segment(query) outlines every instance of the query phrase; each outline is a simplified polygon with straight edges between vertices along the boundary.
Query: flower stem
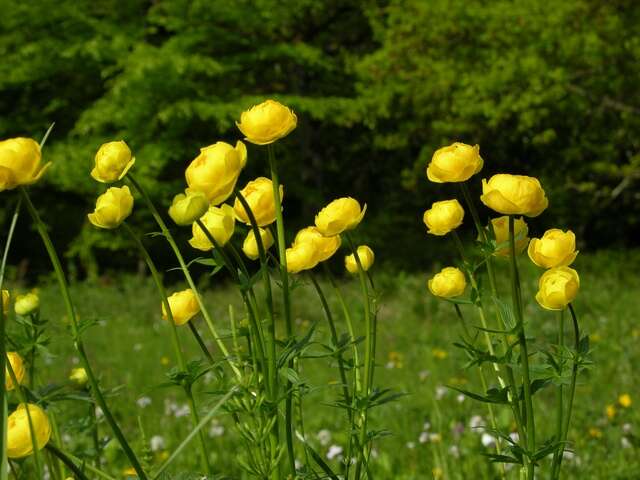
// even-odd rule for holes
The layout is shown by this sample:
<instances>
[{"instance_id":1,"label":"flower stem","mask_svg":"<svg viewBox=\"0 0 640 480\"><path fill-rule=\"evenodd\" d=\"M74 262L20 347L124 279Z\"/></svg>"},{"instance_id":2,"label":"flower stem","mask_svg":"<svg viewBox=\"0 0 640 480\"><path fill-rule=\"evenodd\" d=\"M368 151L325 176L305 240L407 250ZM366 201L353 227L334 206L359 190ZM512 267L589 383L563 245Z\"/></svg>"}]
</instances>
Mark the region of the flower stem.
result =
<instances>
[{"instance_id":1,"label":"flower stem","mask_svg":"<svg viewBox=\"0 0 640 480\"><path fill-rule=\"evenodd\" d=\"M104 398L90 364L81 339L78 321L65 274L46 227L30 199L26 189L21 187L20 192L50 258L58 281L60 286L68 317L70 321L74 345L80 357L82 365L87 374L95 401L102 410L107 421L120 445L140 479L146 480L147 477L137 457L133 451L115 420Z\"/></svg>"},{"instance_id":2,"label":"flower stem","mask_svg":"<svg viewBox=\"0 0 640 480\"><path fill-rule=\"evenodd\" d=\"M562 437L564 420L563 422L564 407L563 386L561 382L558 387L557 410L556 441L560 441ZM559 321L558 341L560 364L560 375L562 375L564 368L564 360L563 356L564 346L564 310L561 310L558 315ZM559 448L554 454L552 463L551 478L553 480L557 466L558 461L561 453Z\"/></svg>"}]
</instances>

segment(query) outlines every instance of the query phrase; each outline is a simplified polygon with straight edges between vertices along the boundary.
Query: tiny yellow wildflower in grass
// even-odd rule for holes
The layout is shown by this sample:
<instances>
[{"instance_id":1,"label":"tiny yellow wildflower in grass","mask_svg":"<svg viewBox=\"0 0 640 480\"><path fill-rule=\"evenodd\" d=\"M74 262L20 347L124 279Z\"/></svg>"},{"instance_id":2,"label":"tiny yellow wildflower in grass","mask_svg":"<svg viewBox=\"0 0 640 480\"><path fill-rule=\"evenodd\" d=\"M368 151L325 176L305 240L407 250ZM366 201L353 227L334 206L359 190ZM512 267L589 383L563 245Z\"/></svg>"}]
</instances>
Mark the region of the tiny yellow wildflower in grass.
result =
<instances>
[{"instance_id":1,"label":"tiny yellow wildflower in grass","mask_svg":"<svg viewBox=\"0 0 640 480\"><path fill-rule=\"evenodd\" d=\"M432 354L435 359L441 360L445 359L449 356L448 355L447 351L437 348L436 348L432 350Z\"/></svg>"},{"instance_id":2,"label":"tiny yellow wildflower in grass","mask_svg":"<svg viewBox=\"0 0 640 480\"><path fill-rule=\"evenodd\" d=\"M169 452L165 450L166 451L162 451L158 454L158 458L160 461L164 461L168 459L169 457Z\"/></svg>"},{"instance_id":3,"label":"tiny yellow wildflower in grass","mask_svg":"<svg viewBox=\"0 0 640 480\"><path fill-rule=\"evenodd\" d=\"M130 477L136 477L137 479L137 474L134 468L133 467L129 467L129 468L123 470L123 475L125 478Z\"/></svg>"},{"instance_id":4,"label":"tiny yellow wildflower in grass","mask_svg":"<svg viewBox=\"0 0 640 480\"><path fill-rule=\"evenodd\" d=\"M592 342L597 342L601 341L602 337L600 333L598 332L593 332L589 337Z\"/></svg>"},{"instance_id":5,"label":"tiny yellow wildflower in grass","mask_svg":"<svg viewBox=\"0 0 640 480\"><path fill-rule=\"evenodd\" d=\"M624 408L629 408L632 404L632 400L630 395L626 393L621 395L620 395L618 399L618 403Z\"/></svg>"},{"instance_id":6,"label":"tiny yellow wildflower in grass","mask_svg":"<svg viewBox=\"0 0 640 480\"><path fill-rule=\"evenodd\" d=\"M434 467L432 470L432 474L434 479L439 479L443 478L443 472L442 468L438 467Z\"/></svg>"},{"instance_id":7,"label":"tiny yellow wildflower in grass","mask_svg":"<svg viewBox=\"0 0 640 480\"><path fill-rule=\"evenodd\" d=\"M170 364L170 360L167 356L163 356L160 358L160 362L162 366L167 366Z\"/></svg>"},{"instance_id":8,"label":"tiny yellow wildflower in grass","mask_svg":"<svg viewBox=\"0 0 640 480\"><path fill-rule=\"evenodd\" d=\"M596 439L602 438L603 434L601 430L595 427L591 427L588 432L590 437Z\"/></svg>"},{"instance_id":9,"label":"tiny yellow wildflower in grass","mask_svg":"<svg viewBox=\"0 0 640 480\"><path fill-rule=\"evenodd\" d=\"M615 416L617 412L615 406L610 404L606 406L606 414L609 420L612 420Z\"/></svg>"}]
</instances>

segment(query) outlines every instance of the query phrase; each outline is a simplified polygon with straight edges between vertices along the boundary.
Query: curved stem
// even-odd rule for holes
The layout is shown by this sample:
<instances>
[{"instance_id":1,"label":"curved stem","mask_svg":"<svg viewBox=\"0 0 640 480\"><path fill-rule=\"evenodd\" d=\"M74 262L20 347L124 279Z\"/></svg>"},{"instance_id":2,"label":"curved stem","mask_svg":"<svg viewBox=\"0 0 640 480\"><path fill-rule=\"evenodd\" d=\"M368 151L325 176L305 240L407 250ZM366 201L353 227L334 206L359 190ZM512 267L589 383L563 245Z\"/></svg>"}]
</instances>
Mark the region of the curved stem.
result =
<instances>
[{"instance_id":1,"label":"curved stem","mask_svg":"<svg viewBox=\"0 0 640 480\"><path fill-rule=\"evenodd\" d=\"M48 443L45 448L65 464L72 472L77 478L77 480L88 480L83 471L75 465L75 463L66 455L60 450L53 445L54 444Z\"/></svg>"},{"instance_id":2,"label":"curved stem","mask_svg":"<svg viewBox=\"0 0 640 480\"><path fill-rule=\"evenodd\" d=\"M556 440L560 442L563 432L563 420L564 408L563 387L562 383L558 386L557 409ZM559 321L558 341L560 364L560 375L561 377L564 369L564 310L562 310L558 313ZM551 479L554 480L558 461L561 454L560 448L554 454L552 464Z\"/></svg>"},{"instance_id":3,"label":"curved stem","mask_svg":"<svg viewBox=\"0 0 640 480\"><path fill-rule=\"evenodd\" d=\"M52 263L62 294L68 317L70 321L74 345L80 357L82 365L87 375L95 401L102 410L105 418L128 459L139 477L143 480L148 479L137 457L133 451L115 420L105 400L87 356L80 335L78 321L65 274L56 251L47 231L46 225L42 221L38 213L31 201L26 190L21 186L20 191L37 230L40 235Z\"/></svg>"}]
</instances>

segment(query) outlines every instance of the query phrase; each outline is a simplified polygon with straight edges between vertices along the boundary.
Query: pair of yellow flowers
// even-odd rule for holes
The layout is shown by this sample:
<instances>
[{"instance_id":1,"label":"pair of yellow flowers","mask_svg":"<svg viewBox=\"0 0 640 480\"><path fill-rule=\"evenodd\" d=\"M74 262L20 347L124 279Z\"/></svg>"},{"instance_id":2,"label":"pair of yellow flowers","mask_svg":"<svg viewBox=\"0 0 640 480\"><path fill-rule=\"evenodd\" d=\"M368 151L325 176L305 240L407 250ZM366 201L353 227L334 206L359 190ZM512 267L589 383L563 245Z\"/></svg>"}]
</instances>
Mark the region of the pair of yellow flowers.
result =
<instances>
[{"instance_id":1,"label":"pair of yellow flowers","mask_svg":"<svg viewBox=\"0 0 640 480\"><path fill-rule=\"evenodd\" d=\"M529 242L527 225L522 217L514 221L515 250L518 254L528 245L528 255L536 265L550 269L539 279L539 290L535 297L542 307L552 310L561 310L576 297L579 288L579 277L576 271L568 267L576 257L575 236L571 231L564 232L558 229L547 230L541 239L534 238ZM483 179L481 201L491 209L506 215L492 220L486 229L493 234L496 244L494 255L505 257L509 255L508 215L538 216L548 207L548 199L537 178L518 175L498 174L487 180ZM427 178L437 183L465 181L482 169L484 163L477 146L455 143L436 151L427 168ZM436 202L424 213L423 220L430 234L445 235L462 224L465 211L456 199ZM428 288L436 296L450 298L461 295L467 286L464 274L456 267L446 267L428 281Z\"/></svg>"}]
</instances>

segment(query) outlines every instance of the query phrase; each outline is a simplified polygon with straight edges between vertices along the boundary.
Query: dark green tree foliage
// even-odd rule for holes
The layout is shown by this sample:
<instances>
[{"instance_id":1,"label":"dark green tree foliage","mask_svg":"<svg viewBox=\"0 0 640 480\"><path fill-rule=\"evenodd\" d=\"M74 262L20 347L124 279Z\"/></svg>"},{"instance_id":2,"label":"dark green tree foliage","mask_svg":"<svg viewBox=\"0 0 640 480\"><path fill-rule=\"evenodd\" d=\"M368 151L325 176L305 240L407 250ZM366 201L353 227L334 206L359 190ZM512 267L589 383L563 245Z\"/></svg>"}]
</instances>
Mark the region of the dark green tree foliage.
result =
<instances>
[{"instance_id":1,"label":"dark green tree foliage","mask_svg":"<svg viewBox=\"0 0 640 480\"><path fill-rule=\"evenodd\" d=\"M94 259L114 261L103 253L126 245L118 236L95 231L84 219L102 188L88 177L95 151L105 141L124 138L137 156L136 171L164 206L184 186L183 171L201 147L219 140L234 141L241 136L233 124L243 109L270 96L287 103L299 113L299 129L277 147L283 167L287 221L303 226L311 222L315 211L334 196L352 195L370 204L364 237L383 258L414 266L435 256L420 220L422 211L435 199L453 195L454 189L427 183L424 170L433 150L455 140L481 144L486 176L503 169L540 176L551 196L551 214L544 217L570 225L591 247L627 239L638 233L639 209L634 186L639 170L640 94L637 87L640 67L639 7L634 1L556 0L494 1L408 0L391 2L242 0L92 1L72 0L20 2L0 0L0 137L41 135L52 120L57 124L44 155L55 163L38 193L56 233L69 243L69 253L85 268L95 268ZM266 171L264 152L250 147L248 167L241 182ZM22 256L33 256L28 231L22 230ZM145 211L138 209L134 222L149 225Z\"/></svg>"}]
</instances>

